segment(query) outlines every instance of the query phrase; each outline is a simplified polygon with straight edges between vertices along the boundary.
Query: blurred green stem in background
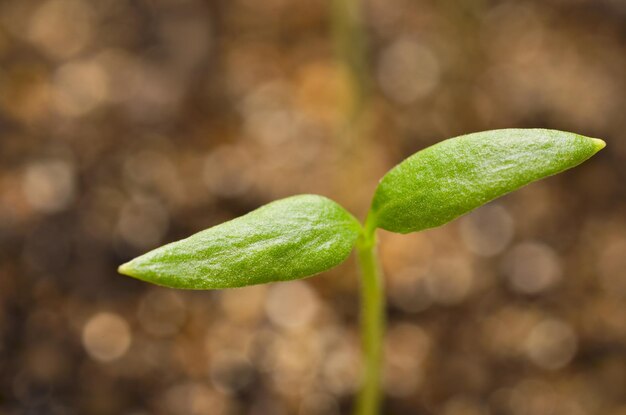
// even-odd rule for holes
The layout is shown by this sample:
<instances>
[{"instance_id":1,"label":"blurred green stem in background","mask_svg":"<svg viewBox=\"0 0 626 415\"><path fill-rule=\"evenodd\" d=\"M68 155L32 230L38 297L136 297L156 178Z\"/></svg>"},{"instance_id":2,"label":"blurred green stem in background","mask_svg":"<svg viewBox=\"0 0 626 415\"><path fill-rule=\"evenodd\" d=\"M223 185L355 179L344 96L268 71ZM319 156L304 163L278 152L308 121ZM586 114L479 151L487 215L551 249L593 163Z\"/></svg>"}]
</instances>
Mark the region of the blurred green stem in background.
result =
<instances>
[{"instance_id":1,"label":"blurred green stem in background","mask_svg":"<svg viewBox=\"0 0 626 415\"><path fill-rule=\"evenodd\" d=\"M366 227L357 244L357 256L361 273L361 321L363 362L362 366L361 387L356 404L355 415L376 415L379 409L381 396L381 387L382 342L384 329L384 292L381 272L376 249L375 227ZM364 111L369 94L370 82L367 55L367 41L362 19L362 7L361 0L331 0L331 16L333 36L337 57L348 79L350 90L350 102L345 110L345 123L340 129L342 137L347 137L347 143L353 142L356 135L362 140L361 134L356 134L363 127L360 118Z\"/></svg>"},{"instance_id":2,"label":"blurred green stem in background","mask_svg":"<svg viewBox=\"0 0 626 415\"><path fill-rule=\"evenodd\" d=\"M382 342L385 323L384 311L385 307L384 290L381 270L377 253L375 227L366 226L357 244L357 256L361 273L361 324L363 355L361 386L355 409L355 415L377 415L379 410L381 394L381 369L383 354Z\"/></svg>"},{"instance_id":3,"label":"blurred green stem in background","mask_svg":"<svg viewBox=\"0 0 626 415\"><path fill-rule=\"evenodd\" d=\"M346 111L349 124L355 123L358 119L364 108L369 92L369 74L367 58L367 48L366 33L363 26L361 0L331 0L331 18L333 39L338 60L341 62L348 77L351 91L351 101Z\"/></svg>"}]
</instances>

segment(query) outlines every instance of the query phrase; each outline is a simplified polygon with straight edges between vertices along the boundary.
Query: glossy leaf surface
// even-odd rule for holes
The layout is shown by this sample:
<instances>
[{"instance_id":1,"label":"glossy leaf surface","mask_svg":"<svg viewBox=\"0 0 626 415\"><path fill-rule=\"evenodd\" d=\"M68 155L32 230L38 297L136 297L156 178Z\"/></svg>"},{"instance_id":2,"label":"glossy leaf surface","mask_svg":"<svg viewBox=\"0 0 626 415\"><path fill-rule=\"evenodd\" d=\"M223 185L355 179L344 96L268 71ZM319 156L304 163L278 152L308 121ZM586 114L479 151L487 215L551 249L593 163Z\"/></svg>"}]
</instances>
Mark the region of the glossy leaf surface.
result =
<instances>
[{"instance_id":1,"label":"glossy leaf surface","mask_svg":"<svg viewBox=\"0 0 626 415\"><path fill-rule=\"evenodd\" d=\"M442 225L464 214L485 203L534 181L560 172L580 164L605 146L603 141L571 133L541 129L504 129L470 134L446 140L420 151L402 162L386 174L379 184L374 197L368 225L399 233L408 233Z\"/></svg>"},{"instance_id":2,"label":"glossy leaf surface","mask_svg":"<svg viewBox=\"0 0 626 415\"><path fill-rule=\"evenodd\" d=\"M332 200L316 195L300 195L273 202L243 216L208 229L183 240L166 245L145 254L121 266L118 272L149 282L174 288L197 289L211 289L236 287L302 278L327 270L343 262L349 255L360 232L360 224L344 209Z\"/></svg>"}]
</instances>

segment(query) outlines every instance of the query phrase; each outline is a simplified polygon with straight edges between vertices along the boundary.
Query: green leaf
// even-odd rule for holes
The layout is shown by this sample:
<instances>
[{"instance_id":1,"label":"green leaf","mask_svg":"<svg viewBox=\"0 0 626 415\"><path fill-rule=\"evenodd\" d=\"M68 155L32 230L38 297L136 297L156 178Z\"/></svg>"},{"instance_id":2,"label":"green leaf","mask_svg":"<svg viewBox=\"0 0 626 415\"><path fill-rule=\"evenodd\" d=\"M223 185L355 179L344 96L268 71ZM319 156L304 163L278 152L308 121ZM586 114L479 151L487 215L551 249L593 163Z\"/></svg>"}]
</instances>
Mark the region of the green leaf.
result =
<instances>
[{"instance_id":1,"label":"green leaf","mask_svg":"<svg viewBox=\"0 0 626 415\"><path fill-rule=\"evenodd\" d=\"M605 146L604 141L571 133L541 129L504 129L470 134L446 140L425 149L409 157L387 173L381 181L375 193L368 223L369 228L378 227L392 232L405 233L413 232L442 225L496 198L534 181L560 172L580 164Z\"/></svg>"},{"instance_id":2,"label":"green leaf","mask_svg":"<svg viewBox=\"0 0 626 415\"><path fill-rule=\"evenodd\" d=\"M359 235L361 227L354 217L336 203L324 197L315 195L299 195L273 202L243 216L200 232L190 237L153 250L119 267L120 273L149 282L174 288L195 289L212 289L236 287L302 278L327 270L343 262L349 255Z\"/></svg>"}]
</instances>

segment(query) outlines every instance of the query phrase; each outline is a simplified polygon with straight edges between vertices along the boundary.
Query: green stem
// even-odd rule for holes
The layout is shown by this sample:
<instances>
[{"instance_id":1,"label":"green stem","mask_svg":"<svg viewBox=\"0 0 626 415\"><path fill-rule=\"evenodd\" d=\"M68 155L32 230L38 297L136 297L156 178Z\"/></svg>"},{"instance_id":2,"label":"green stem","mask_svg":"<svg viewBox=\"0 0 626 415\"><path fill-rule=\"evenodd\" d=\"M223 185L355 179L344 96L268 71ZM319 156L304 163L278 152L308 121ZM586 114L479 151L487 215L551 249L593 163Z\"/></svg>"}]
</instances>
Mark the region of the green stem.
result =
<instances>
[{"instance_id":1,"label":"green stem","mask_svg":"<svg viewBox=\"0 0 626 415\"><path fill-rule=\"evenodd\" d=\"M381 395L381 369L383 353L382 343L385 322L384 315L384 293L381 270L376 249L376 243L375 230L366 226L366 230L357 244L357 255L361 273L361 322L363 357L363 371L361 388L357 401L355 415L376 415L379 410Z\"/></svg>"},{"instance_id":2,"label":"green stem","mask_svg":"<svg viewBox=\"0 0 626 415\"><path fill-rule=\"evenodd\" d=\"M369 82L367 55L366 34L362 18L362 0L331 0L330 7L333 39L338 60L344 67L349 77L352 99L349 108L346 108L347 121L349 125L354 124L358 119L362 111L369 93Z\"/></svg>"}]
</instances>

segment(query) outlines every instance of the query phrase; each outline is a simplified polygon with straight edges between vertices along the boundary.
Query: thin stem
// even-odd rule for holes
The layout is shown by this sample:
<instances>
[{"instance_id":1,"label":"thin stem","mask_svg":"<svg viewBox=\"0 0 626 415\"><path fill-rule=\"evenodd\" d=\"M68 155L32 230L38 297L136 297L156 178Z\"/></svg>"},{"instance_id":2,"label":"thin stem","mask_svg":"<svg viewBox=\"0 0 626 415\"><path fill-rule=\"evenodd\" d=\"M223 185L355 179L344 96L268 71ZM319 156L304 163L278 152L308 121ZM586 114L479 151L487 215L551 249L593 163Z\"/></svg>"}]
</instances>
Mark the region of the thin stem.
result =
<instances>
[{"instance_id":1,"label":"thin stem","mask_svg":"<svg viewBox=\"0 0 626 415\"><path fill-rule=\"evenodd\" d=\"M367 228L357 245L357 255L361 273L361 322L363 357L363 371L361 388L357 401L355 415L376 415L379 410L381 395L381 369L383 348L382 343L384 331L384 292L382 280L382 274L379 263L376 248L376 241L374 229Z\"/></svg>"},{"instance_id":2,"label":"thin stem","mask_svg":"<svg viewBox=\"0 0 626 415\"><path fill-rule=\"evenodd\" d=\"M362 19L362 0L331 0L330 7L333 39L338 60L348 75L352 95L349 108L345 108L348 125L353 124L357 121L362 111L368 96L370 84L367 57L367 48L366 33Z\"/></svg>"}]
</instances>

